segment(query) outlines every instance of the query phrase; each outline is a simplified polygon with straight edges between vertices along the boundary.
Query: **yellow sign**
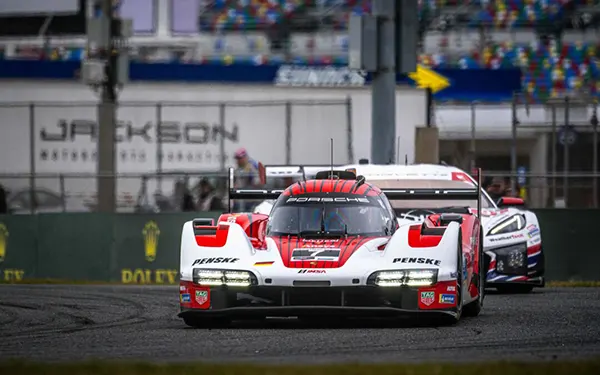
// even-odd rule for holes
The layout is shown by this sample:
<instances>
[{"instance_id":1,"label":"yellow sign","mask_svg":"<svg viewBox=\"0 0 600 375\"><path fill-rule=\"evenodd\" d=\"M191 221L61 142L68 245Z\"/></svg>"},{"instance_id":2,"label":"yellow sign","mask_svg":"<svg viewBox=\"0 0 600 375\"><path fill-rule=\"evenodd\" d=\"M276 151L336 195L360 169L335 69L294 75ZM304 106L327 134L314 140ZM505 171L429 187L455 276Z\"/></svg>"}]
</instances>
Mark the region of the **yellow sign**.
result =
<instances>
[{"instance_id":1,"label":"yellow sign","mask_svg":"<svg viewBox=\"0 0 600 375\"><path fill-rule=\"evenodd\" d=\"M142 233L144 237L145 257L148 262L153 262L156 258L157 249L160 232L158 225L153 221L149 221L144 227Z\"/></svg>"},{"instance_id":2,"label":"yellow sign","mask_svg":"<svg viewBox=\"0 0 600 375\"><path fill-rule=\"evenodd\" d=\"M0 223L0 262L3 262L6 255L7 244L8 240L9 234L7 227L2 223Z\"/></svg>"},{"instance_id":3,"label":"yellow sign","mask_svg":"<svg viewBox=\"0 0 600 375\"><path fill-rule=\"evenodd\" d=\"M121 282L125 284L175 284L177 281L178 271L174 269L158 269L154 270L148 269L121 269Z\"/></svg>"},{"instance_id":4,"label":"yellow sign","mask_svg":"<svg viewBox=\"0 0 600 375\"><path fill-rule=\"evenodd\" d=\"M417 71L409 74L409 77L416 82L418 88L426 89L428 88L432 90L432 93L436 93L450 86L450 82L447 78L432 70L428 68L421 65L417 65Z\"/></svg>"}]
</instances>

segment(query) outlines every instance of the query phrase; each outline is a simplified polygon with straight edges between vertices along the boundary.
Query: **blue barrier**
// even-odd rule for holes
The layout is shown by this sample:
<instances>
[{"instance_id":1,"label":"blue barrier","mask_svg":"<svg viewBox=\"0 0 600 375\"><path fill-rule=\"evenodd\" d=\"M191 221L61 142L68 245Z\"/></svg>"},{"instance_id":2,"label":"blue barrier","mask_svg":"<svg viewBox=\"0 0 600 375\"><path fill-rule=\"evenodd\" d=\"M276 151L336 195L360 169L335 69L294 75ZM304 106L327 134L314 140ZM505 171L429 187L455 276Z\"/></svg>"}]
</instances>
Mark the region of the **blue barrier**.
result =
<instances>
[{"instance_id":1,"label":"blue barrier","mask_svg":"<svg viewBox=\"0 0 600 375\"><path fill-rule=\"evenodd\" d=\"M130 68L130 77L132 81L174 82L181 81L202 83L273 84L284 85L292 83L297 86L311 86L310 81L319 86L359 86L368 85L371 80L370 75L348 70L342 66L305 66L234 64L230 65L216 64L145 63L132 62ZM451 86L435 94L435 98L441 100L472 101L503 101L510 100L515 92L521 90L521 71L517 69L490 70L486 69L441 69L435 71L449 79ZM75 79L80 68L80 61L38 61L0 60L0 78L11 79ZM409 84L414 86L414 82L406 76L400 75L396 78L399 84Z\"/></svg>"}]
</instances>

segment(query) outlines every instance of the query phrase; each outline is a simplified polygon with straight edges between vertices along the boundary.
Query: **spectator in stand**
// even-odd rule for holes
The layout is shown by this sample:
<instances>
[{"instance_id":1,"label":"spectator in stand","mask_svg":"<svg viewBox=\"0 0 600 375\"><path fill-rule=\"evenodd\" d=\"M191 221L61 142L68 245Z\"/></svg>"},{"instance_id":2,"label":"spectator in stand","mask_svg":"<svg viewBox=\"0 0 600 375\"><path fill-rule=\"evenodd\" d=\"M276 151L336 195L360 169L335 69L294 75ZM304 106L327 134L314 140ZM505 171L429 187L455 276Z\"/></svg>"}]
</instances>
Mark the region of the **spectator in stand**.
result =
<instances>
[{"instance_id":1,"label":"spectator in stand","mask_svg":"<svg viewBox=\"0 0 600 375\"><path fill-rule=\"evenodd\" d=\"M211 184L207 178L203 178L199 183L199 196L198 203L197 207L198 211L218 211L223 212L226 210L221 198L217 196L215 187Z\"/></svg>"}]
</instances>

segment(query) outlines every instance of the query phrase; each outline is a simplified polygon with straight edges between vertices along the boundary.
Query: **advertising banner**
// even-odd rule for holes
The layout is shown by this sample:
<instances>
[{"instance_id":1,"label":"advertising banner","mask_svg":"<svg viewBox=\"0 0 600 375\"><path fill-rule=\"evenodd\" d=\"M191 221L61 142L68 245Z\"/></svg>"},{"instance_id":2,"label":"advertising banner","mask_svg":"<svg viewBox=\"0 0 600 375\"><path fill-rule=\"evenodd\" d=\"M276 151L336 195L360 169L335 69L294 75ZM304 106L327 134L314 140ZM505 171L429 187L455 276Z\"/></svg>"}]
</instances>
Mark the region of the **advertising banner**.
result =
<instances>
[{"instance_id":1,"label":"advertising banner","mask_svg":"<svg viewBox=\"0 0 600 375\"><path fill-rule=\"evenodd\" d=\"M134 63L130 67L130 76L132 81L180 81L202 83L257 84L291 87L340 87L347 88L367 86L371 81L371 75L363 72L351 70L344 66L329 65L325 66L313 65L309 66L295 65L209 64L151 63ZM497 70L485 69L439 69L435 71L450 81L451 86L435 94L435 98L441 100L474 101L508 101L512 99L514 92L521 89L521 73L519 69L501 69ZM74 79L80 68L80 61L20 61L2 60L0 64L0 78L25 79L31 78L40 79ZM404 75L397 75L398 84L416 85L411 78Z\"/></svg>"}]
</instances>

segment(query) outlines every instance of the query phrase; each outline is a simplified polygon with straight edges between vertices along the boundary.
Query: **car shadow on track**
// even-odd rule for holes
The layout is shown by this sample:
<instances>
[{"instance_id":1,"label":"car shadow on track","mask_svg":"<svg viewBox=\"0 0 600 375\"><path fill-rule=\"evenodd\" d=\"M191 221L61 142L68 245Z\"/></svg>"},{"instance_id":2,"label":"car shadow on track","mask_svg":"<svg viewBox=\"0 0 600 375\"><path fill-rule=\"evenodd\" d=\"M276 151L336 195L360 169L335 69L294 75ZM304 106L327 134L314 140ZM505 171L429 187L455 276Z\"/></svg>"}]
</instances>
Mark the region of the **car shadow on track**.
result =
<instances>
[{"instance_id":1,"label":"car shadow on track","mask_svg":"<svg viewBox=\"0 0 600 375\"><path fill-rule=\"evenodd\" d=\"M393 319L383 318L370 319L330 318L315 318L310 319L288 318L267 318L260 320L250 320L236 321L226 324L216 325L212 327L202 328L184 327L183 329L193 330L198 329L270 329L284 330L287 329L292 330L315 329L355 329L359 328L368 329L398 329L439 328L456 326L464 324L474 318L462 318L460 322L454 324L450 324L436 320L421 318L397 318Z\"/></svg>"}]
</instances>

